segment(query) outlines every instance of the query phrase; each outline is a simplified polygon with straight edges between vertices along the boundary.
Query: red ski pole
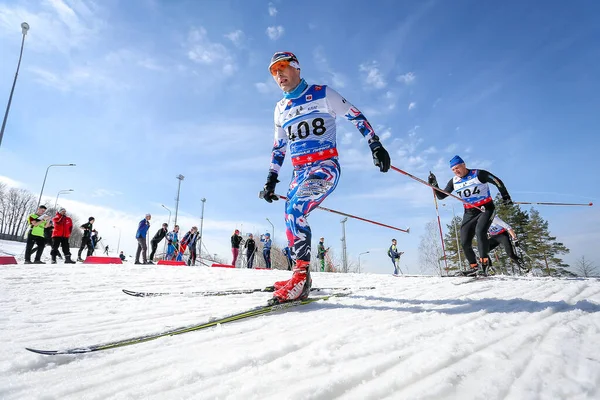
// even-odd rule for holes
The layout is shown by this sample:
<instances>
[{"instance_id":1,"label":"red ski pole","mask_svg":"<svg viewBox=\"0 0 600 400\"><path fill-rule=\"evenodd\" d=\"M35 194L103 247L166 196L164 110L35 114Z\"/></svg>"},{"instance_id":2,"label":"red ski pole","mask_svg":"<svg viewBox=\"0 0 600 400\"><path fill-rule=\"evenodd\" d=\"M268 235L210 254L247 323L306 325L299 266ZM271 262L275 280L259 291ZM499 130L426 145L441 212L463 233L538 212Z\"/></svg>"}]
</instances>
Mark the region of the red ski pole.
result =
<instances>
[{"instance_id":1,"label":"red ski pole","mask_svg":"<svg viewBox=\"0 0 600 400\"><path fill-rule=\"evenodd\" d=\"M390 168L393 170L405 175L425 185L430 187L434 190L456 199L460 201L465 204L470 204L461 198L449 192L447 192L437 187L432 185L425 181L411 174L396 167L392 165ZM478 209L483 212L484 210L485 212L485 208L486 207L483 206L479 207L473 207Z\"/></svg>"},{"instance_id":2,"label":"red ski pole","mask_svg":"<svg viewBox=\"0 0 600 400\"><path fill-rule=\"evenodd\" d=\"M399 228L374 221L346 213L331 209L321 206L317 206L317 208L326 211L334 213L348 217L360 220L366 222L381 226L391 229L407 233L409 234L410 228L404 229ZM280 195L276 195L281 199L287 200L287 197Z\"/></svg>"},{"instance_id":3,"label":"red ski pole","mask_svg":"<svg viewBox=\"0 0 600 400\"><path fill-rule=\"evenodd\" d=\"M445 250L445 246L444 242L442 229L441 222L439 214L439 210L438 206L437 197L435 194L435 191L433 191L433 194L436 211L439 229L442 248L443 249L444 259L446 274L448 274L448 269L447 258ZM441 272L440 275L441 277Z\"/></svg>"}]
</instances>

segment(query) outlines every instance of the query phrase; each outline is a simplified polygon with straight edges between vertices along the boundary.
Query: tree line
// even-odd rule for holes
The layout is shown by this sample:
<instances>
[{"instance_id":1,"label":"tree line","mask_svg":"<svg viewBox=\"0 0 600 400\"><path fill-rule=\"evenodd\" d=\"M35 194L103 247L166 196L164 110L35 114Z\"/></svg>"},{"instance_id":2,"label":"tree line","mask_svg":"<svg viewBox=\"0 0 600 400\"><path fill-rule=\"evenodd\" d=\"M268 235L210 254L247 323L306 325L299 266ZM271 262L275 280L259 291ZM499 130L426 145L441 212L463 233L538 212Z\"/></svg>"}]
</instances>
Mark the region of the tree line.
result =
<instances>
[{"instance_id":1,"label":"tree line","mask_svg":"<svg viewBox=\"0 0 600 400\"><path fill-rule=\"evenodd\" d=\"M37 209L37 199L34 194L25 189L12 188L8 188L6 184L0 182L0 235L5 238L15 240L24 238L28 230L27 217ZM69 240L70 247L75 247L79 246L83 234L83 230L79 228L80 224L79 218L67 210L67 214L73 219L73 231ZM48 204L46 213L53 218L57 211L55 207L49 205Z\"/></svg>"}]
</instances>

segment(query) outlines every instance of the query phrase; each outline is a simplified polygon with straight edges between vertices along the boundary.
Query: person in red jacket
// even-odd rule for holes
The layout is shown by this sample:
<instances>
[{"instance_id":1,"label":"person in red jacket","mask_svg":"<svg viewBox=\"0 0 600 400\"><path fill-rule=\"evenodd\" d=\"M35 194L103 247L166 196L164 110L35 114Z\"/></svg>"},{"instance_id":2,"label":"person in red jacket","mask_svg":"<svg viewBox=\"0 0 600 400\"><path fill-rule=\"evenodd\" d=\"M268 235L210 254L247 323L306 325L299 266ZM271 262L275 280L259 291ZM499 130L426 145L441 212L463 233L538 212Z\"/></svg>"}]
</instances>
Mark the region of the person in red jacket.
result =
<instances>
[{"instance_id":1,"label":"person in red jacket","mask_svg":"<svg viewBox=\"0 0 600 400\"><path fill-rule=\"evenodd\" d=\"M52 235L52 251L51 249L52 264L56 264L56 258L58 254L58 249L61 245L65 258L65 263L75 264L75 261L71 260L71 255L70 251L69 240L73 227L72 219L66 215L66 208L60 208L56 215L52 220L54 227Z\"/></svg>"}]
</instances>

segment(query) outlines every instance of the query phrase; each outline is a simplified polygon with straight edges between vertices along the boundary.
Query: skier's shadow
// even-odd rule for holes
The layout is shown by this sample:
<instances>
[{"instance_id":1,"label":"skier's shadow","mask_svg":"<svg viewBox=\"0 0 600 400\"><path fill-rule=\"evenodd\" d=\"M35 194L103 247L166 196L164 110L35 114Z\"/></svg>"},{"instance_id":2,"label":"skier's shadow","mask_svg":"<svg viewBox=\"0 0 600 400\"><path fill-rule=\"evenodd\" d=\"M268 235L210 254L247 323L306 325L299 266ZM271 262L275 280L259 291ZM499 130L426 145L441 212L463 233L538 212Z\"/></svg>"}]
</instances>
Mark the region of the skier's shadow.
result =
<instances>
[{"instance_id":1,"label":"skier's shadow","mask_svg":"<svg viewBox=\"0 0 600 400\"><path fill-rule=\"evenodd\" d=\"M323 302L318 306L326 309L337 308L342 309L346 308L350 309L411 312L411 313L434 312L445 314L465 314L483 311L490 313L513 313L524 312L535 313L550 309L555 312L583 311L589 313L600 312L600 304L594 303L587 300L582 300L572 304L562 301L536 301L519 298L509 299L488 298L480 299L438 299L434 300L422 299L402 299L360 295L355 295L350 298L386 303L390 305L371 304L336 304Z\"/></svg>"}]
</instances>

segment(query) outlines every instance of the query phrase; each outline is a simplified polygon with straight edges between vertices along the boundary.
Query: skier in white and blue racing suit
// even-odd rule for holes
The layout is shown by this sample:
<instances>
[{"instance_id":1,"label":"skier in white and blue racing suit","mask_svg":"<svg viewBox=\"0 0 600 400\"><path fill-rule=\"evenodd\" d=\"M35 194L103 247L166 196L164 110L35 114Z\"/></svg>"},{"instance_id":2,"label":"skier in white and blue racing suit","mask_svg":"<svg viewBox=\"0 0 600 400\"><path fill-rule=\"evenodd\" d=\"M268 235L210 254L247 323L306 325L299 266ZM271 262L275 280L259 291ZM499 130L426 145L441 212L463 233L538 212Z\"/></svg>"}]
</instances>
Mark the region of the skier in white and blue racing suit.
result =
<instances>
[{"instance_id":1,"label":"skier in white and blue racing suit","mask_svg":"<svg viewBox=\"0 0 600 400\"><path fill-rule=\"evenodd\" d=\"M296 262L291 280L276 282L272 303L308 298L311 282L309 268L311 257L311 231L307 221L308 214L324 200L335 188L340 178L340 168L336 143L336 116L343 116L353 123L367 141L373 154L374 163L383 172L387 172L390 167L390 158L388 152L384 149L370 124L362 113L334 90L324 85L309 85L305 80L300 78L300 66L295 54L288 52L278 52L273 55L269 69L277 84L284 91L284 98L277 103L274 113L275 137L267 181L261 194L268 203L278 199L275 192L279 171L284 161L288 144L294 170L285 205L286 234L289 246L293 248L296 256Z\"/></svg>"},{"instance_id":2,"label":"skier in white and blue racing suit","mask_svg":"<svg viewBox=\"0 0 600 400\"><path fill-rule=\"evenodd\" d=\"M512 201L506 188L501 180L489 172L481 169L467 169L464 161L457 155L450 160L450 166L455 176L449 181L444 189L445 193L456 192L463 201L465 210L460 230L461 244L465 255L470 264L470 269L466 274L475 276L478 272L478 263L472 247L472 240L476 235L481 267L481 274L486 275L489 260L488 256L489 250L488 230L493 220L495 207L490 192L489 183L495 185L501 194L504 204L511 205ZM439 187L435 175L431 172L427 182L434 187ZM445 199L447 195L436 190L435 194L438 199Z\"/></svg>"}]
</instances>

